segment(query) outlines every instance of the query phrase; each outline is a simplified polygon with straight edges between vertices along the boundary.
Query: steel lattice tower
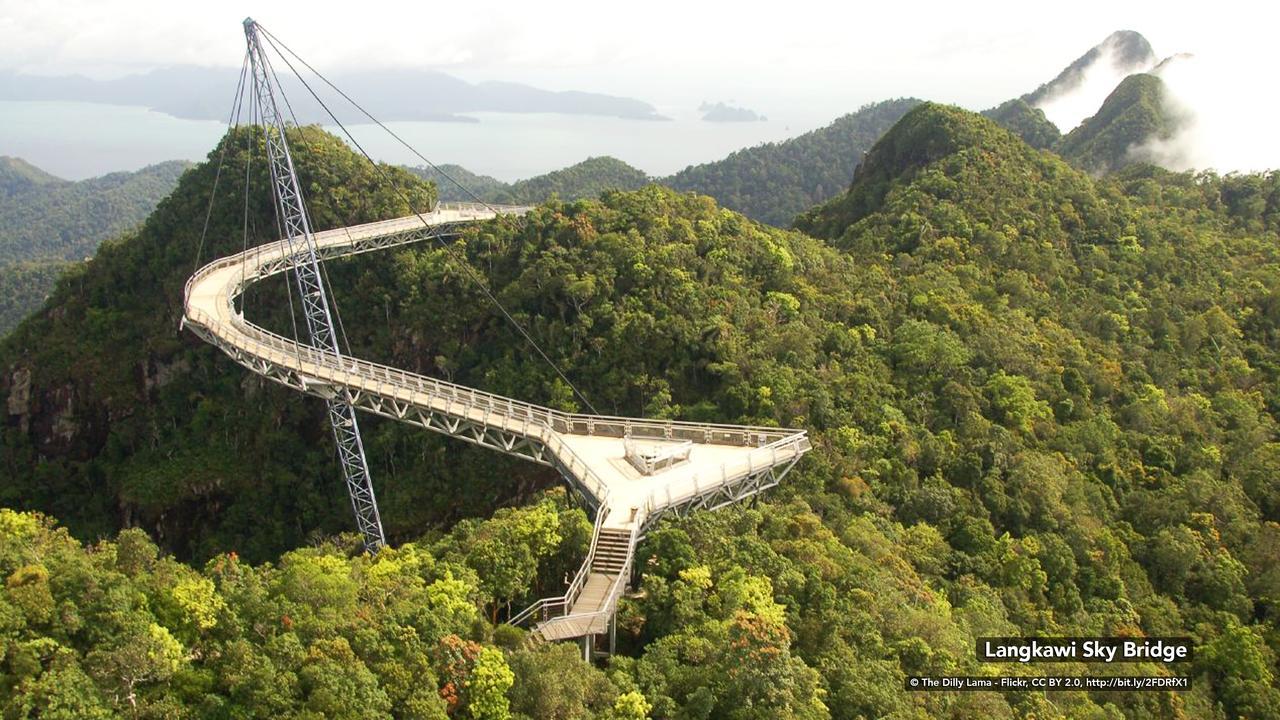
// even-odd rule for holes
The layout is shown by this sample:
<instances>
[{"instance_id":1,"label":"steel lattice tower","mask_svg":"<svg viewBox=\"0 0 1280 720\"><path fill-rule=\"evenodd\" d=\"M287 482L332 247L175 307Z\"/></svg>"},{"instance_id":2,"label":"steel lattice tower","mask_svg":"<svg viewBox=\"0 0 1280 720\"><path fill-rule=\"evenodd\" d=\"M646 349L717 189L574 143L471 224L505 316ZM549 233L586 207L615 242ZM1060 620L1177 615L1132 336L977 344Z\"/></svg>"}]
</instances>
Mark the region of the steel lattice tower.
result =
<instances>
[{"instance_id":1,"label":"steel lattice tower","mask_svg":"<svg viewBox=\"0 0 1280 720\"><path fill-rule=\"evenodd\" d=\"M285 132L285 121L277 105L278 81L262 49L256 23L250 18L244 21L254 92L261 115L273 191L276 198L283 238L287 242L311 346L340 358L341 354L330 304L320 270L313 233ZM375 552L386 543L355 410L349 402L330 398L327 402L329 418L356 520L367 550Z\"/></svg>"}]
</instances>

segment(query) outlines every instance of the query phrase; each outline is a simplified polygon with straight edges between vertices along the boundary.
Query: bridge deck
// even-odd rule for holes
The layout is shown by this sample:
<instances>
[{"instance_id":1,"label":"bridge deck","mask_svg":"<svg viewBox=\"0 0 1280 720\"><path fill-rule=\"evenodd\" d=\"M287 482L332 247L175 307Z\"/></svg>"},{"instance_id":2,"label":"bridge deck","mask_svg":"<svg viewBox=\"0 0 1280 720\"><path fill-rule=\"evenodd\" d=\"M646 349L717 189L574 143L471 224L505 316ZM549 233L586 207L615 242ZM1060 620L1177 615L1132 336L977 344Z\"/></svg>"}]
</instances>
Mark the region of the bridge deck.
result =
<instances>
[{"instance_id":1,"label":"bridge deck","mask_svg":"<svg viewBox=\"0 0 1280 720\"><path fill-rule=\"evenodd\" d=\"M273 380L314 395L341 398L361 409L390 417L558 468L604 515L603 528L633 531L627 558L641 529L664 511L688 507L721 505L774 483L811 446L802 430L569 414L363 360L322 351L272 333L245 320L233 303L247 285L289 268L293 257L283 242L273 242L208 264L188 280L183 323L246 367ZM420 218L416 216L317 233L314 238L320 258L340 257L420 241L454 232L465 223L495 218L496 213L484 206L452 203ZM613 576L593 572L586 576L575 597L562 599L570 614L547 624L547 634L599 632L600 617L609 614L624 583L612 583ZM625 460L624 437L642 438L646 444L692 442L688 460L646 476ZM522 213L526 208L503 208L504 213Z\"/></svg>"}]
</instances>

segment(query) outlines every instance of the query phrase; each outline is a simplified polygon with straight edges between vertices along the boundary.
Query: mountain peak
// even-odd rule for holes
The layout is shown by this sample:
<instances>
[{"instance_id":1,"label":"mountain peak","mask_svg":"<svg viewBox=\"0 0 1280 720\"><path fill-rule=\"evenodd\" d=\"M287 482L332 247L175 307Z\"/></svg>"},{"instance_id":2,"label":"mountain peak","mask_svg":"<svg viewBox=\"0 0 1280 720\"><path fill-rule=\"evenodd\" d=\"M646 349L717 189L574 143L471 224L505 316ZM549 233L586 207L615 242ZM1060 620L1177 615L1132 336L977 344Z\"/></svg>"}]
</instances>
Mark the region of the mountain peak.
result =
<instances>
[{"instance_id":1,"label":"mountain peak","mask_svg":"<svg viewBox=\"0 0 1280 720\"><path fill-rule=\"evenodd\" d=\"M1054 99L1083 87L1091 70L1100 69L1118 73L1122 76L1147 70L1159 61L1147 39L1137 31L1119 30L1111 34L1063 69L1055 78L1022 97L1030 105L1041 106ZM1100 61L1106 62L1109 67L1100 67Z\"/></svg>"},{"instance_id":2,"label":"mountain peak","mask_svg":"<svg viewBox=\"0 0 1280 720\"><path fill-rule=\"evenodd\" d=\"M721 206L739 211L758 221L781 227L789 225L798 214L843 192L850 185L855 168L874 143L911 109L922 101L914 98L897 98L869 104L836 119L826 126L780 142L769 142L736 151L721 160L692 166L661 180L663 184L684 191L693 191L714 197Z\"/></svg>"},{"instance_id":3,"label":"mountain peak","mask_svg":"<svg viewBox=\"0 0 1280 720\"><path fill-rule=\"evenodd\" d=\"M582 198L594 198L609 190L633 190L647 185L651 180L646 173L616 158L609 156L593 156L568 167L513 183L506 191L498 196L503 202L543 202L554 194L566 201Z\"/></svg>"},{"instance_id":4,"label":"mountain peak","mask_svg":"<svg viewBox=\"0 0 1280 720\"><path fill-rule=\"evenodd\" d=\"M868 154L848 193L797 217L796 227L848 251L876 255L910 253L930 238L951 237L963 242L985 242L1004 232L1006 238L1028 237L1060 248L1074 241L1097 241L1099 228L1115 228L1112 209L1097 196L1090 178L1053 153L1034 149L1017 136L986 117L952 106L926 104L906 115Z\"/></svg>"},{"instance_id":5,"label":"mountain peak","mask_svg":"<svg viewBox=\"0 0 1280 720\"><path fill-rule=\"evenodd\" d=\"M7 156L0 156L0 198L13 196L31 189L42 186L67 183L66 181L51 174L20 158Z\"/></svg>"},{"instance_id":6,"label":"mountain peak","mask_svg":"<svg viewBox=\"0 0 1280 720\"><path fill-rule=\"evenodd\" d=\"M1111 92L1096 113L1063 138L1058 151L1073 164L1094 174L1109 172L1141 160L1140 148L1147 141L1171 138L1184 121L1183 117L1171 109L1166 99L1165 83L1153 74L1135 74L1127 77Z\"/></svg>"},{"instance_id":7,"label":"mountain peak","mask_svg":"<svg viewBox=\"0 0 1280 720\"><path fill-rule=\"evenodd\" d=\"M1150 64L1156 61L1156 56L1148 40L1140 32L1129 30L1118 30L1110 35L1094 49L1103 53L1110 52L1113 64L1119 67L1124 67L1142 64Z\"/></svg>"},{"instance_id":8,"label":"mountain peak","mask_svg":"<svg viewBox=\"0 0 1280 720\"><path fill-rule=\"evenodd\" d=\"M900 182L908 182L927 166L968 148L981 147L996 151L1011 146L1031 151L1011 133L988 118L955 106L926 102L909 111L869 151L855 172L848 193L797 218L796 227L821 237L830 237L879 208L892 186Z\"/></svg>"}]
</instances>

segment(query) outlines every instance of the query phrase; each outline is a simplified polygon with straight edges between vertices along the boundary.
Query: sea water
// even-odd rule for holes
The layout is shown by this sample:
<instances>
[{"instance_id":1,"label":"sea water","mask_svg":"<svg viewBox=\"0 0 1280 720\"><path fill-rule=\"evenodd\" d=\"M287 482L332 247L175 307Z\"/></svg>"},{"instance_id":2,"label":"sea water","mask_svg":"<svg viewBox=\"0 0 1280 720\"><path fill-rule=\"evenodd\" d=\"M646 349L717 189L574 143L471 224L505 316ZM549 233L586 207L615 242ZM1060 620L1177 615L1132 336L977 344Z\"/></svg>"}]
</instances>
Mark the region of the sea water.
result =
<instances>
[{"instance_id":1,"label":"sea water","mask_svg":"<svg viewBox=\"0 0 1280 720\"><path fill-rule=\"evenodd\" d=\"M387 124L435 164L454 163L507 182L562 168L592 156L612 155L654 176L665 176L692 164L717 160L738 149L791 137L829 122L832 118L779 118L762 122L716 123L702 121L695 109L657 109L672 120L638 120L596 116L543 113L475 113L468 115L479 122L395 122ZM59 177L75 180L174 159L203 160L226 129L224 122L181 119L140 107L57 101L0 101L0 155L17 156ZM352 135L377 159L399 164L419 165L419 160L374 125L351 125Z\"/></svg>"}]
</instances>

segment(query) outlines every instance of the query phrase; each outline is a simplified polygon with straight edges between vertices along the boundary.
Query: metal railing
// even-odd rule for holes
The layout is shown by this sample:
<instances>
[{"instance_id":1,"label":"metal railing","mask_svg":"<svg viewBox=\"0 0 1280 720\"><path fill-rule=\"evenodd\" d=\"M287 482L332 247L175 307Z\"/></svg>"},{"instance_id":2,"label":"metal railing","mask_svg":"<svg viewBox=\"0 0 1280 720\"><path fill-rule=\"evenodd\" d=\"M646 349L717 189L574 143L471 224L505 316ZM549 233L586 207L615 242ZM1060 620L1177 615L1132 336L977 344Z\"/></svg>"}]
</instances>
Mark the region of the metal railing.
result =
<instances>
[{"instance_id":1,"label":"metal railing","mask_svg":"<svg viewBox=\"0 0 1280 720\"><path fill-rule=\"evenodd\" d=\"M666 420L650 420L611 416L568 413L408 372L377 363L342 356L339 361L352 372L388 382L400 383L445 398L465 398L469 404L503 414L512 420L542 423L558 433L641 439L667 440L751 446L763 446L804 433L800 430L767 427ZM245 272L228 286L218 288L214 301L226 303L234 330L280 352L295 353L313 364L329 366L335 362L333 356L275 334L249 322L232 310L231 302L248 284L264 276L257 272L266 257L278 259L286 254L279 243L269 243L212 262L198 270L187 282L183 292L187 319L199 323L223 324L190 304L191 292L200 280L219 270L238 265L253 265L254 273ZM421 222L415 217L345 228L318 234L316 243L328 246L353 245L356 241L348 232L376 228L383 229L412 220L421 228ZM493 216L483 205L456 203L486 217ZM524 206L503 206L503 210L520 211Z\"/></svg>"},{"instance_id":2,"label":"metal railing","mask_svg":"<svg viewBox=\"0 0 1280 720\"><path fill-rule=\"evenodd\" d=\"M672 494L670 484L665 485L661 494L652 489L644 506L645 515L651 515L668 507L678 506L707 494L719 491L751 478L760 471L780 464L779 455L783 461L800 455L811 447L807 434L802 433L795 436L787 437L753 450L742 460L732 464L723 462L719 468L720 473L700 482L702 476L696 472L692 477L692 489Z\"/></svg>"},{"instance_id":3,"label":"metal railing","mask_svg":"<svg viewBox=\"0 0 1280 720\"><path fill-rule=\"evenodd\" d=\"M643 444L628 436L624 440L624 458L634 467L644 475L652 475L658 471L688 460L692 447L692 441L686 440L680 441L674 445Z\"/></svg>"},{"instance_id":4,"label":"metal railing","mask_svg":"<svg viewBox=\"0 0 1280 720\"><path fill-rule=\"evenodd\" d=\"M754 465L764 466L764 452L774 459L781 448L807 446L807 434L803 431L781 431L774 429L668 421L649 421L570 414L348 356L337 356L270 332L233 314L231 333L223 329L228 326L199 308L188 306L187 321L200 325L235 348L273 364L294 369L299 375L350 387L417 406L425 404L413 394L427 396L426 408L465 418L539 440L601 501L605 493L603 481L557 434L595 434L614 437L658 437L674 439L695 439L705 442L773 438L772 442L756 448L748 455L746 464L738 463L735 468L746 467L745 475L754 471ZM721 466L723 480L731 478L726 464ZM433 397L442 408L431 403Z\"/></svg>"},{"instance_id":5,"label":"metal railing","mask_svg":"<svg viewBox=\"0 0 1280 720\"><path fill-rule=\"evenodd\" d=\"M608 488L596 472L556 433L549 432L551 411L503 397L347 356L338 356L280 336L245 321L233 321L231 329L201 309L188 307L187 321L203 328L239 351L276 366L290 368L302 379L310 378L317 386L327 384L356 388L369 394L505 430L538 441L559 460L562 467L602 505L608 500Z\"/></svg>"},{"instance_id":6,"label":"metal railing","mask_svg":"<svg viewBox=\"0 0 1280 720\"><path fill-rule=\"evenodd\" d=\"M586 558L563 594L559 596L541 598L516 615L507 620L507 624L520 625L537 615L540 622L567 613L580 594L593 565L604 521L609 512L607 504L601 503L594 522L592 536Z\"/></svg>"},{"instance_id":7,"label":"metal railing","mask_svg":"<svg viewBox=\"0 0 1280 720\"><path fill-rule=\"evenodd\" d=\"M634 560L638 534L641 523L637 522L630 529L625 562L608 589L601 607L594 611L578 613L570 613L550 618L539 624L539 629L549 628L562 623L580 623L585 620L589 629L596 620L603 620L607 623L615 612L617 603L629 582Z\"/></svg>"}]
</instances>

